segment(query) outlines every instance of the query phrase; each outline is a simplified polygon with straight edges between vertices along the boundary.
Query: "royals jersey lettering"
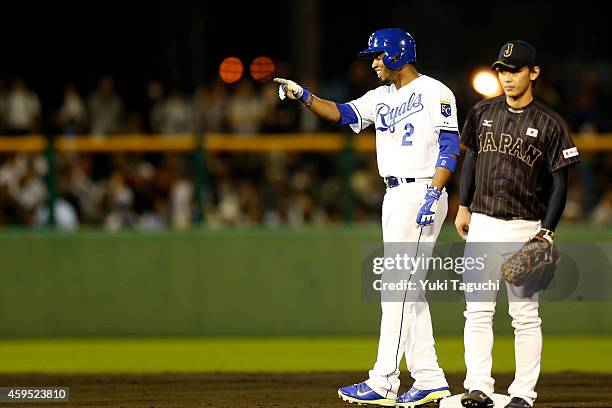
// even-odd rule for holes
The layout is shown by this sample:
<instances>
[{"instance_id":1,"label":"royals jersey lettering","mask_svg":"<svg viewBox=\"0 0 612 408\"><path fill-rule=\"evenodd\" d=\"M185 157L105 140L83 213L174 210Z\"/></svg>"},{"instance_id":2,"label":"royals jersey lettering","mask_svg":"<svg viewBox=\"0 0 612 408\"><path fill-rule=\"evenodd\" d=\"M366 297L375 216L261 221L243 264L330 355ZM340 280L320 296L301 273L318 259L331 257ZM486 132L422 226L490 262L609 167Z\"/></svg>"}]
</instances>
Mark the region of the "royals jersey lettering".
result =
<instances>
[{"instance_id":1,"label":"royals jersey lettering","mask_svg":"<svg viewBox=\"0 0 612 408\"><path fill-rule=\"evenodd\" d=\"M441 130L458 131L456 104L452 91L439 81L425 75L421 75L398 90L393 84L379 87L368 92L363 96L348 103L357 114L358 122L349 126L357 133L370 125L375 125L376 136L377 160L380 175L384 177L388 176L418 178L430 178L434 176L436 162L440 149L438 137Z\"/></svg>"},{"instance_id":2,"label":"royals jersey lettering","mask_svg":"<svg viewBox=\"0 0 612 408\"><path fill-rule=\"evenodd\" d=\"M538 220L543 218L546 213L551 184L551 173L563 167L571 165L580 161L579 153L574 144L565 121L555 112L544 104L536 100L520 110L515 110L506 104L505 95L477 103L469 113L461 135L461 142L477 154L474 198L470 207L471 211L503 219L518 218L528 220Z\"/></svg>"}]
</instances>

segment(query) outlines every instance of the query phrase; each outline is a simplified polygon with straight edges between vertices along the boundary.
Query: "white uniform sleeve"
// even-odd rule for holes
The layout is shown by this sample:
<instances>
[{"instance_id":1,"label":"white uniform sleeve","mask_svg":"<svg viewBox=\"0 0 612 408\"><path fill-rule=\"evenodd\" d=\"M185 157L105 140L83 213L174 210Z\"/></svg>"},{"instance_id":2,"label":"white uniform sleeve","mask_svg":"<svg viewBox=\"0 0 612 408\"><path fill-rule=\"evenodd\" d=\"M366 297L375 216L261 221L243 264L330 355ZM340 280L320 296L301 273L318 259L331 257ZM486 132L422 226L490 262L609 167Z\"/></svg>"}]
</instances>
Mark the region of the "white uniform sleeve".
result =
<instances>
[{"instance_id":1,"label":"white uniform sleeve","mask_svg":"<svg viewBox=\"0 0 612 408\"><path fill-rule=\"evenodd\" d=\"M429 108L433 126L436 131L445 130L458 132L458 128L457 111L455 98L451 90L443 84L438 82L436 86L433 87L429 101Z\"/></svg>"},{"instance_id":2,"label":"white uniform sleeve","mask_svg":"<svg viewBox=\"0 0 612 408\"><path fill-rule=\"evenodd\" d=\"M350 124L351 129L356 133L357 133L366 128L375 121L375 115L374 111L376 102L377 94L380 88L372 89L359 98L349 102L348 103L354 111L357 117L357 123Z\"/></svg>"}]
</instances>

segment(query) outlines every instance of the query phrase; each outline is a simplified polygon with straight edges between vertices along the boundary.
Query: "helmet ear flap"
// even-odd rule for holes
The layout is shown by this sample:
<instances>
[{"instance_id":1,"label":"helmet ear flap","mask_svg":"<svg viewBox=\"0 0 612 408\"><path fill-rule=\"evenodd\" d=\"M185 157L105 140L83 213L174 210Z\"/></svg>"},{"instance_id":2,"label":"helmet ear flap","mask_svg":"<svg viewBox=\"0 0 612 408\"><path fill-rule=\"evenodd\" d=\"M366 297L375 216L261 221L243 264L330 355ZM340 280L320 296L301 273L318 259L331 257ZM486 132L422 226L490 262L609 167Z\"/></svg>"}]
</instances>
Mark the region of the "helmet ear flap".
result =
<instances>
[{"instance_id":1,"label":"helmet ear flap","mask_svg":"<svg viewBox=\"0 0 612 408\"><path fill-rule=\"evenodd\" d=\"M391 55L389 52L385 52L385 54L383 58L383 62L386 67L390 69L395 70L401 68L404 64L401 62L403 57L405 53L400 51Z\"/></svg>"},{"instance_id":2,"label":"helmet ear flap","mask_svg":"<svg viewBox=\"0 0 612 408\"><path fill-rule=\"evenodd\" d=\"M400 53L402 52L399 53L392 56L388 56L389 60L394 63L398 62L402 57L404 53Z\"/></svg>"}]
</instances>

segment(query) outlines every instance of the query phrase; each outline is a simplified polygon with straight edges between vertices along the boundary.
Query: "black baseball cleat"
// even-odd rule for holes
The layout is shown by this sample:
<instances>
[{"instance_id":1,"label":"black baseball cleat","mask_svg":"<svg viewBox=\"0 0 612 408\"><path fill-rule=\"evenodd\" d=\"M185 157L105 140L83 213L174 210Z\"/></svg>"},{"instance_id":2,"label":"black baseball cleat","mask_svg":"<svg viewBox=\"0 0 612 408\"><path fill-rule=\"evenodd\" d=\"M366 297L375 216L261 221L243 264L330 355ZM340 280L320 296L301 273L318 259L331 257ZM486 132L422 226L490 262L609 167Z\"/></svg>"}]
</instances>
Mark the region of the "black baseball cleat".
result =
<instances>
[{"instance_id":1,"label":"black baseball cleat","mask_svg":"<svg viewBox=\"0 0 612 408\"><path fill-rule=\"evenodd\" d=\"M470 408L494 408L494 403L492 399L488 397L485 393L479 390L474 390L464 394L461 398L461 403L463 407Z\"/></svg>"},{"instance_id":2,"label":"black baseball cleat","mask_svg":"<svg viewBox=\"0 0 612 408\"><path fill-rule=\"evenodd\" d=\"M530 408L532 407L528 402L521 398L517 397L513 397L509 403L504 407L507 408Z\"/></svg>"}]
</instances>

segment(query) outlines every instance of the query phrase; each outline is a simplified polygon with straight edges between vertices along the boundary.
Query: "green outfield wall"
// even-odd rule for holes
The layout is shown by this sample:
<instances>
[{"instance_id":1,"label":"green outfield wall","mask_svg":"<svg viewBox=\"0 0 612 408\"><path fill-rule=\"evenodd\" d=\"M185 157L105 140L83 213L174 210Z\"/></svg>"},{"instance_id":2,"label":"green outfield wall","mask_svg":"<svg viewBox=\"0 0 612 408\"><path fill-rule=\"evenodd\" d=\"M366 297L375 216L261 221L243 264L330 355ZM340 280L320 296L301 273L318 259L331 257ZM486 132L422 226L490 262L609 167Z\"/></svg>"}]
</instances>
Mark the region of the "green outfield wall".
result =
<instances>
[{"instance_id":1,"label":"green outfield wall","mask_svg":"<svg viewBox=\"0 0 612 408\"><path fill-rule=\"evenodd\" d=\"M88 231L73 233L18 231L0 231L1 276L0 297L0 337L118 335L236 335L365 334L378 332L380 306L375 302L362 300L360 266L363 244L380 240L378 227L367 228L339 228L292 230L198 230L187 232L119 232ZM547 302L541 306L545 333L612 333L612 304L600 302L574 302ZM434 302L431 306L436 333L460 334L463 326L462 302ZM558 235L580 240L612 241L611 232L590 228L568 227ZM500 304L496 319L497 331L511 332L505 306ZM443 232L441 241L456 239L449 225Z\"/></svg>"}]
</instances>

